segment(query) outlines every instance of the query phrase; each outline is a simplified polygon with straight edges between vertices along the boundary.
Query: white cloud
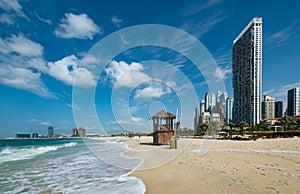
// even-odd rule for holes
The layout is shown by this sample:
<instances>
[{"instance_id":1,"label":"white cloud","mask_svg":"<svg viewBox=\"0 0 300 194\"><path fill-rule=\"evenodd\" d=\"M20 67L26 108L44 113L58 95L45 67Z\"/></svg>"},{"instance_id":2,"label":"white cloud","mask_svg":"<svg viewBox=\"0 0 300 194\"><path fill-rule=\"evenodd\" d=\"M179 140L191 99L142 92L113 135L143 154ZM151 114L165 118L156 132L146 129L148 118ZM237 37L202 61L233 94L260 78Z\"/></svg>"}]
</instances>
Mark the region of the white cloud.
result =
<instances>
[{"instance_id":1,"label":"white cloud","mask_svg":"<svg viewBox=\"0 0 300 194\"><path fill-rule=\"evenodd\" d=\"M49 25L52 25L52 21L51 20L42 18L35 12L35 16L41 21Z\"/></svg>"},{"instance_id":2,"label":"white cloud","mask_svg":"<svg viewBox=\"0 0 300 194\"><path fill-rule=\"evenodd\" d=\"M115 27L120 28L120 23L124 22L123 21L122 19L119 19L117 15L114 15L111 20Z\"/></svg>"},{"instance_id":3,"label":"white cloud","mask_svg":"<svg viewBox=\"0 0 300 194\"><path fill-rule=\"evenodd\" d=\"M89 54L85 54L84 56L83 54L83 59L81 60L81 64L84 66L89 66L94 65L94 66L98 64L99 64L100 60L101 59L99 59L93 55Z\"/></svg>"},{"instance_id":4,"label":"white cloud","mask_svg":"<svg viewBox=\"0 0 300 194\"><path fill-rule=\"evenodd\" d=\"M81 14L77 15L70 13L66 13L64 18L61 19L60 23L54 32L54 33L57 37L70 39L68 38L88 39L92 39L95 34L100 34L102 33L100 28L94 23L94 21L85 14Z\"/></svg>"},{"instance_id":5,"label":"white cloud","mask_svg":"<svg viewBox=\"0 0 300 194\"><path fill-rule=\"evenodd\" d=\"M43 125L50 126L51 124L51 122L49 121L40 121L42 120L31 118L33 119L29 119L26 121L30 122L37 123L41 125Z\"/></svg>"},{"instance_id":6,"label":"white cloud","mask_svg":"<svg viewBox=\"0 0 300 194\"><path fill-rule=\"evenodd\" d=\"M225 81L223 80L227 79L229 74L231 74L232 71L230 67L228 66L224 66L226 67L222 67L216 68L214 76L216 78L216 82Z\"/></svg>"},{"instance_id":7,"label":"white cloud","mask_svg":"<svg viewBox=\"0 0 300 194\"><path fill-rule=\"evenodd\" d=\"M214 27L221 22L227 17L222 11L218 11L220 12L217 12L213 15L209 17L207 17L199 22L198 23L193 20L189 20L186 22L182 24L180 28L193 34L194 36L199 37L203 36L205 34L213 29L213 27Z\"/></svg>"},{"instance_id":8,"label":"white cloud","mask_svg":"<svg viewBox=\"0 0 300 194\"><path fill-rule=\"evenodd\" d=\"M198 5L191 5L186 8L183 12L183 15L186 16L193 15L203 10L213 6L219 3L220 2L222 1L220 0L209 0L204 3L202 3Z\"/></svg>"},{"instance_id":9,"label":"white cloud","mask_svg":"<svg viewBox=\"0 0 300 194\"><path fill-rule=\"evenodd\" d=\"M53 94L49 92L48 88L45 86L40 77L41 77L41 73L35 73L28 69L22 68L18 68L10 66L7 66L0 69L0 83L5 85L11 87L23 90L29 91L39 96L46 98L56 98Z\"/></svg>"},{"instance_id":10,"label":"white cloud","mask_svg":"<svg viewBox=\"0 0 300 194\"><path fill-rule=\"evenodd\" d=\"M159 98L164 95L167 94L171 93L171 92L170 88L166 88L166 90L165 91L162 87L158 87L150 86L145 88L144 88L136 91L134 98L139 99L144 99Z\"/></svg>"},{"instance_id":11,"label":"white cloud","mask_svg":"<svg viewBox=\"0 0 300 194\"><path fill-rule=\"evenodd\" d=\"M76 110L80 110L79 106L76 105L72 103L73 104L66 103L67 106L71 108Z\"/></svg>"},{"instance_id":12,"label":"white cloud","mask_svg":"<svg viewBox=\"0 0 300 194\"><path fill-rule=\"evenodd\" d=\"M1 40L2 43L0 43L1 44L4 44L5 46L6 51L2 51L5 53L11 52L15 52L21 55L26 56L41 56L43 53L43 47L39 44L28 39L21 34L17 35L19 36L11 35L11 37L4 40Z\"/></svg>"},{"instance_id":13,"label":"white cloud","mask_svg":"<svg viewBox=\"0 0 300 194\"><path fill-rule=\"evenodd\" d=\"M86 69L84 68L79 67L80 60L76 57L76 56L72 55L64 58L55 62L49 62L47 63L47 67L49 68L48 72L51 76L60 81L61 81L67 85L71 85L76 84L76 86L81 87L87 88L90 87L95 86L96 82L94 77L92 73Z\"/></svg>"},{"instance_id":14,"label":"white cloud","mask_svg":"<svg viewBox=\"0 0 300 194\"><path fill-rule=\"evenodd\" d=\"M1 0L0 3L0 8L1 8L7 11L8 12L14 12L20 17L22 17L28 20L29 20L27 16L26 16L22 10L22 8L18 1L16 0Z\"/></svg>"},{"instance_id":15,"label":"white cloud","mask_svg":"<svg viewBox=\"0 0 300 194\"><path fill-rule=\"evenodd\" d=\"M265 43L273 46L270 46L274 48L276 47L280 47L287 44L287 42L291 37L293 34L293 30L296 24L295 22L289 26L278 31L270 35L267 35L264 40Z\"/></svg>"},{"instance_id":16,"label":"white cloud","mask_svg":"<svg viewBox=\"0 0 300 194\"><path fill-rule=\"evenodd\" d=\"M11 17L7 14L1 14L0 17L0 22L5 24L12 25L14 22L13 18Z\"/></svg>"},{"instance_id":17,"label":"white cloud","mask_svg":"<svg viewBox=\"0 0 300 194\"><path fill-rule=\"evenodd\" d=\"M131 117L134 122L138 122L142 121L142 118L138 117L132 117L134 116Z\"/></svg>"},{"instance_id":18,"label":"white cloud","mask_svg":"<svg viewBox=\"0 0 300 194\"><path fill-rule=\"evenodd\" d=\"M274 88L266 91L262 93L265 93L263 94L269 95L275 98L285 99L287 96L287 91L291 89L296 87L300 87L300 82L295 82L297 83L293 83L281 86L280 88Z\"/></svg>"},{"instance_id":19,"label":"white cloud","mask_svg":"<svg viewBox=\"0 0 300 194\"><path fill-rule=\"evenodd\" d=\"M139 63L133 62L130 65L123 61L118 62L113 60L105 70L106 74L111 78L112 83L117 85L114 87L134 87L139 84L143 82L151 80L151 78L143 72L143 65Z\"/></svg>"}]
</instances>

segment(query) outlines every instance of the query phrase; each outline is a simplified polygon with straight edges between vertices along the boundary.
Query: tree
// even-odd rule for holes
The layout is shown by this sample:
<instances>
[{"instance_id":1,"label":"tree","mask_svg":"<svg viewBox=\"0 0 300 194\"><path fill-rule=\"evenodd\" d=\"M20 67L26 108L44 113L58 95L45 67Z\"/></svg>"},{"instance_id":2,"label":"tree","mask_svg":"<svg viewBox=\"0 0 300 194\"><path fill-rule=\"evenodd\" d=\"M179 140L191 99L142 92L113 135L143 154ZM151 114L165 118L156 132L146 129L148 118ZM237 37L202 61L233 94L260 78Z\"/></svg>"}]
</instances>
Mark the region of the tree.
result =
<instances>
[{"instance_id":1,"label":"tree","mask_svg":"<svg viewBox=\"0 0 300 194\"><path fill-rule=\"evenodd\" d=\"M246 121L241 121L239 124L240 128L240 130L243 134L243 128L249 125L248 124Z\"/></svg>"},{"instance_id":2,"label":"tree","mask_svg":"<svg viewBox=\"0 0 300 194\"><path fill-rule=\"evenodd\" d=\"M232 132L232 129L235 125L235 123L231 122L229 122L228 125L230 128L230 132Z\"/></svg>"},{"instance_id":3,"label":"tree","mask_svg":"<svg viewBox=\"0 0 300 194\"><path fill-rule=\"evenodd\" d=\"M207 123L200 123L198 126L196 132L195 130L195 135L199 135L201 133L205 133L207 131L208 125Z\"/></svg>"},{"instance_id":4,"label":"tree","mask_svg":"<svg viewBox=\"0 0 300 194\"><path fill-rule=\"evenodd\" d=\"M291 125L295 124L295 120L294 122L293 117L289 116L287 116L283 117L281 120L280 118L280 123L283 127L286 132L291 126Z\"/></svg>"}]
</instances>

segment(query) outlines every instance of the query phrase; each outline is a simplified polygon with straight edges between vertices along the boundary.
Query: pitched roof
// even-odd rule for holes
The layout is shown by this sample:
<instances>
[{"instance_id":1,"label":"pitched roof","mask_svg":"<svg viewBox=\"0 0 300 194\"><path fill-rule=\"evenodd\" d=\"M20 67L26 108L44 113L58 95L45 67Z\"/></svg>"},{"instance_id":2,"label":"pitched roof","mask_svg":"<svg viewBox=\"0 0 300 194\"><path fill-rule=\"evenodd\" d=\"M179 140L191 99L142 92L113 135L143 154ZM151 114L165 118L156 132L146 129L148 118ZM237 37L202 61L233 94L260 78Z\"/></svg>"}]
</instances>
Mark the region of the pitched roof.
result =
<instances>
[{"instance_id":1,"label":"pitched roof","mask_svg":"<svg viewBox=\"0 0 300 194\"><path fill-rule=\"evenodd\" d=\"M150 119L159 118L163 119L170 118L175 119L176 117L177 116L169 112L167 112L163 110L161 110L161 111L153 115Z\"/></svg>"}]
</instances>

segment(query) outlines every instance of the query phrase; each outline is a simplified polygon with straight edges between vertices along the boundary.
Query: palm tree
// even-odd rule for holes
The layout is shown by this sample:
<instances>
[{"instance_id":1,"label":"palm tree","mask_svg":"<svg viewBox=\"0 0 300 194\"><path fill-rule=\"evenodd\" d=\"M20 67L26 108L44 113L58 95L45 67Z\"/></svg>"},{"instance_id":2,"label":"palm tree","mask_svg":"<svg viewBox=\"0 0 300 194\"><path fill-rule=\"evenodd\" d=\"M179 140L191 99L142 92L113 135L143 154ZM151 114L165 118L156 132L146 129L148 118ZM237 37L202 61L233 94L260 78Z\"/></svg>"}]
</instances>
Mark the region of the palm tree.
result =
<instances>
[{"instance_id":1,"label":"palm tree","mask_svg":"<svg viewBox=\"0 0 300 194\"><path fill-rule=\"evenodd\" d=\"M283 117L281 120L280 118L280 123L284 128L285 131L287 131L290 127L293 123L294 125L294 122L293 117L289 116L287 116Z\"/></svg>"}]
</instances>

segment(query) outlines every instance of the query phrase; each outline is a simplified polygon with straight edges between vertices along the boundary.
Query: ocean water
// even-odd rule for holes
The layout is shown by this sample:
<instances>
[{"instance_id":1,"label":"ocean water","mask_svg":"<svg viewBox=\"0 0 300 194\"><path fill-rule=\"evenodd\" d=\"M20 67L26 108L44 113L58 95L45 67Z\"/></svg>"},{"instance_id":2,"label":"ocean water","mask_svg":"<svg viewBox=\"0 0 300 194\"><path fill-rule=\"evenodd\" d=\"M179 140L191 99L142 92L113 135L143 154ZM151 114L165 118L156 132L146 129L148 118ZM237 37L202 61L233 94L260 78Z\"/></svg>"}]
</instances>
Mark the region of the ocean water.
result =
<instances>
[{"instance_id":1,"label":"ocean water","mask_svg":"<svg viewBox=\"0 0 300 194\"><path fill-rule=\"evenodd\" d=\"M140 179L127 175L141 164L142 160L138 158L130 158L124 155L128 149L124 143L119 139L105 138L89 139L72 138L68 139L22 139L0 140L0 193L82 193L145 193L145 186Z\"/></svg>"}]
</instances>

